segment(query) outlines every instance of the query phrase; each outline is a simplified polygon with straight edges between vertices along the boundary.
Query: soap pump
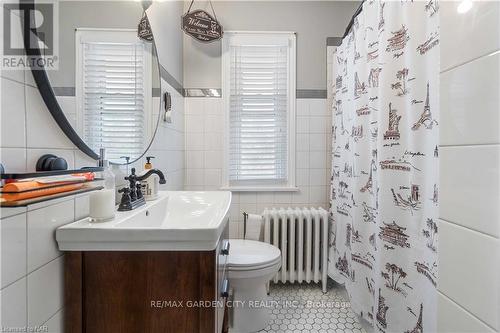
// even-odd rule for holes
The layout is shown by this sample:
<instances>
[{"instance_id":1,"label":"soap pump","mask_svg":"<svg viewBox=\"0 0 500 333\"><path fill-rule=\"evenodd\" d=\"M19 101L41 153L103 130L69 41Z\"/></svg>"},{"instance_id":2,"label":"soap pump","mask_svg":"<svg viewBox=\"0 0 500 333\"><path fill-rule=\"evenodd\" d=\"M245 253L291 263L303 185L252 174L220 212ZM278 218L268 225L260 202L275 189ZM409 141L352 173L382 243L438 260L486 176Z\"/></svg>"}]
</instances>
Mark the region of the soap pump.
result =
<instances>
[{"instance_id":1,"label":"soap pump","mask_svg":"<svg viewBox=\"0 0 500 333\"><path fill-rule=\"evenodd\" d=\"M146 201L154 200L158 197L159 185L159 176L153 173L151 176L145 179L140 182L141 186L141 190L144 197ZM150 160L156 157L152 156L146 156L146 162L144 166L144 170L137 176L142 176L146 174L150 170L154 168Z\"/></svg>"}]
</instances>

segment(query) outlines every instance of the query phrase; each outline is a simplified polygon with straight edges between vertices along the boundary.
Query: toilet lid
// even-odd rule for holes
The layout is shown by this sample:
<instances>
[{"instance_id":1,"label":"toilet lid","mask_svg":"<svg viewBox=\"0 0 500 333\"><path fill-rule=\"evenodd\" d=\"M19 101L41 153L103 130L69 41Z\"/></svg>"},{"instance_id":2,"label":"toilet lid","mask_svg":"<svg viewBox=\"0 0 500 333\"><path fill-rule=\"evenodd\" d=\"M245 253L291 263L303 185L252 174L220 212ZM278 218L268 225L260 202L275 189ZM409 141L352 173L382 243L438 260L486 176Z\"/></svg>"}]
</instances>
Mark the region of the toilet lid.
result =
<instances>
[{"instance_id":1,"label":"toilet lid","mask_svg":"<svg viewBox=\"0 0 500 333\"><path fill-rule=\"evenodd\" d=\"M258 266L262 266L266 264L271 264L280 259L281 252L278 248L270 244L253 240L233 239L229 239L230 247L227 263L228 265L233 267Z\"/></svg>"}]
</instances>

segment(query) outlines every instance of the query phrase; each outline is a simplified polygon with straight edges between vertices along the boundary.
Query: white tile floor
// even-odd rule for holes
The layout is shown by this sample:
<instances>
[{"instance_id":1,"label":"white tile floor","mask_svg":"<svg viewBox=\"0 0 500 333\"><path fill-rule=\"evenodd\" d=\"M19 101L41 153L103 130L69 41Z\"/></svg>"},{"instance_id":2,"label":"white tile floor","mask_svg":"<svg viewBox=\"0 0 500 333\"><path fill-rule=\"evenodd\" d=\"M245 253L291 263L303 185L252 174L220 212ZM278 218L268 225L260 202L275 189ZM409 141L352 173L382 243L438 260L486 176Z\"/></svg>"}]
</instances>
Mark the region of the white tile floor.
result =
<instances>
[{"instance_id":1,"label":"white tile floor","mask_svg":"<svg viewBox=\"0 0 500 333\"><path fill-rule=\"evenodd\" d=\"M323 295L320 284L271 284L270 291L270 301L275 301L275 305L271 311L271 322L262 332L290 333L295 332L321 332L364 333L366 332L351 309L348 301L345 295L345 290L340 287L329 280L327 293Z\"/></svg>"}]
</instances>

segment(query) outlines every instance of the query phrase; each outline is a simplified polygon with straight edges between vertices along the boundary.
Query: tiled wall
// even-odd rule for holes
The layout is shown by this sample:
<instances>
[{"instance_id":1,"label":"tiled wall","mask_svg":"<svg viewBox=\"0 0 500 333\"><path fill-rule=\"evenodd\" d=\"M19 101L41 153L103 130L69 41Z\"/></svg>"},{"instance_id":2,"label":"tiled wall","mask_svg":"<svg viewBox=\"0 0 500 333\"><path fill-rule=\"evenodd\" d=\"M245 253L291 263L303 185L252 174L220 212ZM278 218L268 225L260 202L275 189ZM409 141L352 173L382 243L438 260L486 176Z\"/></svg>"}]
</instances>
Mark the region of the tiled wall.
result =
<instances>
[{"instance_id":1,"label":"tiled wall","mask_svg":"<svg viewBox=\"0 0 500 333\"><path fill-rule=\"evenodd\" d=\"M438 295L438 332L500 332L500 327L500 125L500 1L473 2L472 10L464 14L457 13L458 2L444 2L440 3L441 27L441 55L440 178L439 272Z\"/></svg>"},{"instance_id":2,"label":"tiled wall","mask_svg":"<svg viewBox=\"0 0 500 333\"><path fill-rule=\"evenodd\" d=\"M330 131L331 117L326 107L326 99L297 99L296 104L297 121L296 136L296 184L300 191L295 192L233 192L230 229L231 237L242 237L243 231L242 222L243 218L242 213L261 213L265 207L296 207L311 206L328 208L327 198L329 179L329 171ZM186 167L185 190L219 190L222 183L224 118L221 98L198 98L185 98L186 150Z\"/></svg>"},{"instance_id":3,"label":"tiled wall","mask_svg":"<svg viewBox=\"0 0 500 333\"><path fill-rule=\"evenodd\" d=\"M0 227L1 231L1 268L0 289L1 317L0 327L19 327L47 325L50 333L60 332L63 306L63 295L62 284L64 255L58 251L55 239L55 229L59 226L82 218L88 215L88 195L76 197L68 197L30 206L22 209L7 208L1 209ZM65 158L70 168L95 165L95 162L82 153L68 140L52 118L41 97L29 71L13 70L1 72L0 84L1 90L1 109L0 160L7 172L34 171L37 158L46 153L52 153ZM155 155L154 165L165 173L168 182L163 189L180 190L184 185L184 98L174 89L162 80L162 90L171 92L173 105L172 123L161 122L157 134L148 155ZM142 168L144 161L140 161L136 166Z\"/></svg>"},{"instance_id":4,"label":"tiled wall","mask_svg":"<svg viewBox=\"0 0 500 333\"><path fill-rule=\"evenodd\" d=\"M44 326L47 332L53 333L62 332L62 322L64 306L63 299L63 273L64 255L58 251L54 236L54 231L57 227L71 222L88 214L88 196L73 196L54 200L49 203L37 204L24 208L1 209L1 247L2 265L1 288L0 294L2 315L1 326L5 328L16 328Z\"/></svg>"}]
</instances>

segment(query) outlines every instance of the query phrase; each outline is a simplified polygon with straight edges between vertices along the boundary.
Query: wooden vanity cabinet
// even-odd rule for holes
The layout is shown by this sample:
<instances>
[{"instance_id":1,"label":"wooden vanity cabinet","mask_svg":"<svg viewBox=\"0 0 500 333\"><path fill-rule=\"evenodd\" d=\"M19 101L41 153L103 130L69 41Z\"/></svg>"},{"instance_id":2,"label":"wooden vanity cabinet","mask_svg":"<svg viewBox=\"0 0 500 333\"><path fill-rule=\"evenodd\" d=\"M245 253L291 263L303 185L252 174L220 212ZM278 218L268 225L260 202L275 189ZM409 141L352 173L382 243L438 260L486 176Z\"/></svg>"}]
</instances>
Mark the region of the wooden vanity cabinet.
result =
<instances>
[{"instance_id":1,"label":"wooden vanity cabinet","mask_svg":"<svg viewBox=\"0 0 500 333\"><path fill-rule=\"evenodd\" d=\"M228 224L213 251L97 251L67 252L65 256L65 333L133 333L137 332L146 333L219 332L223 331L225 302L228 285L225 268L227 258Z\"/></svg>"}]
</instances>

